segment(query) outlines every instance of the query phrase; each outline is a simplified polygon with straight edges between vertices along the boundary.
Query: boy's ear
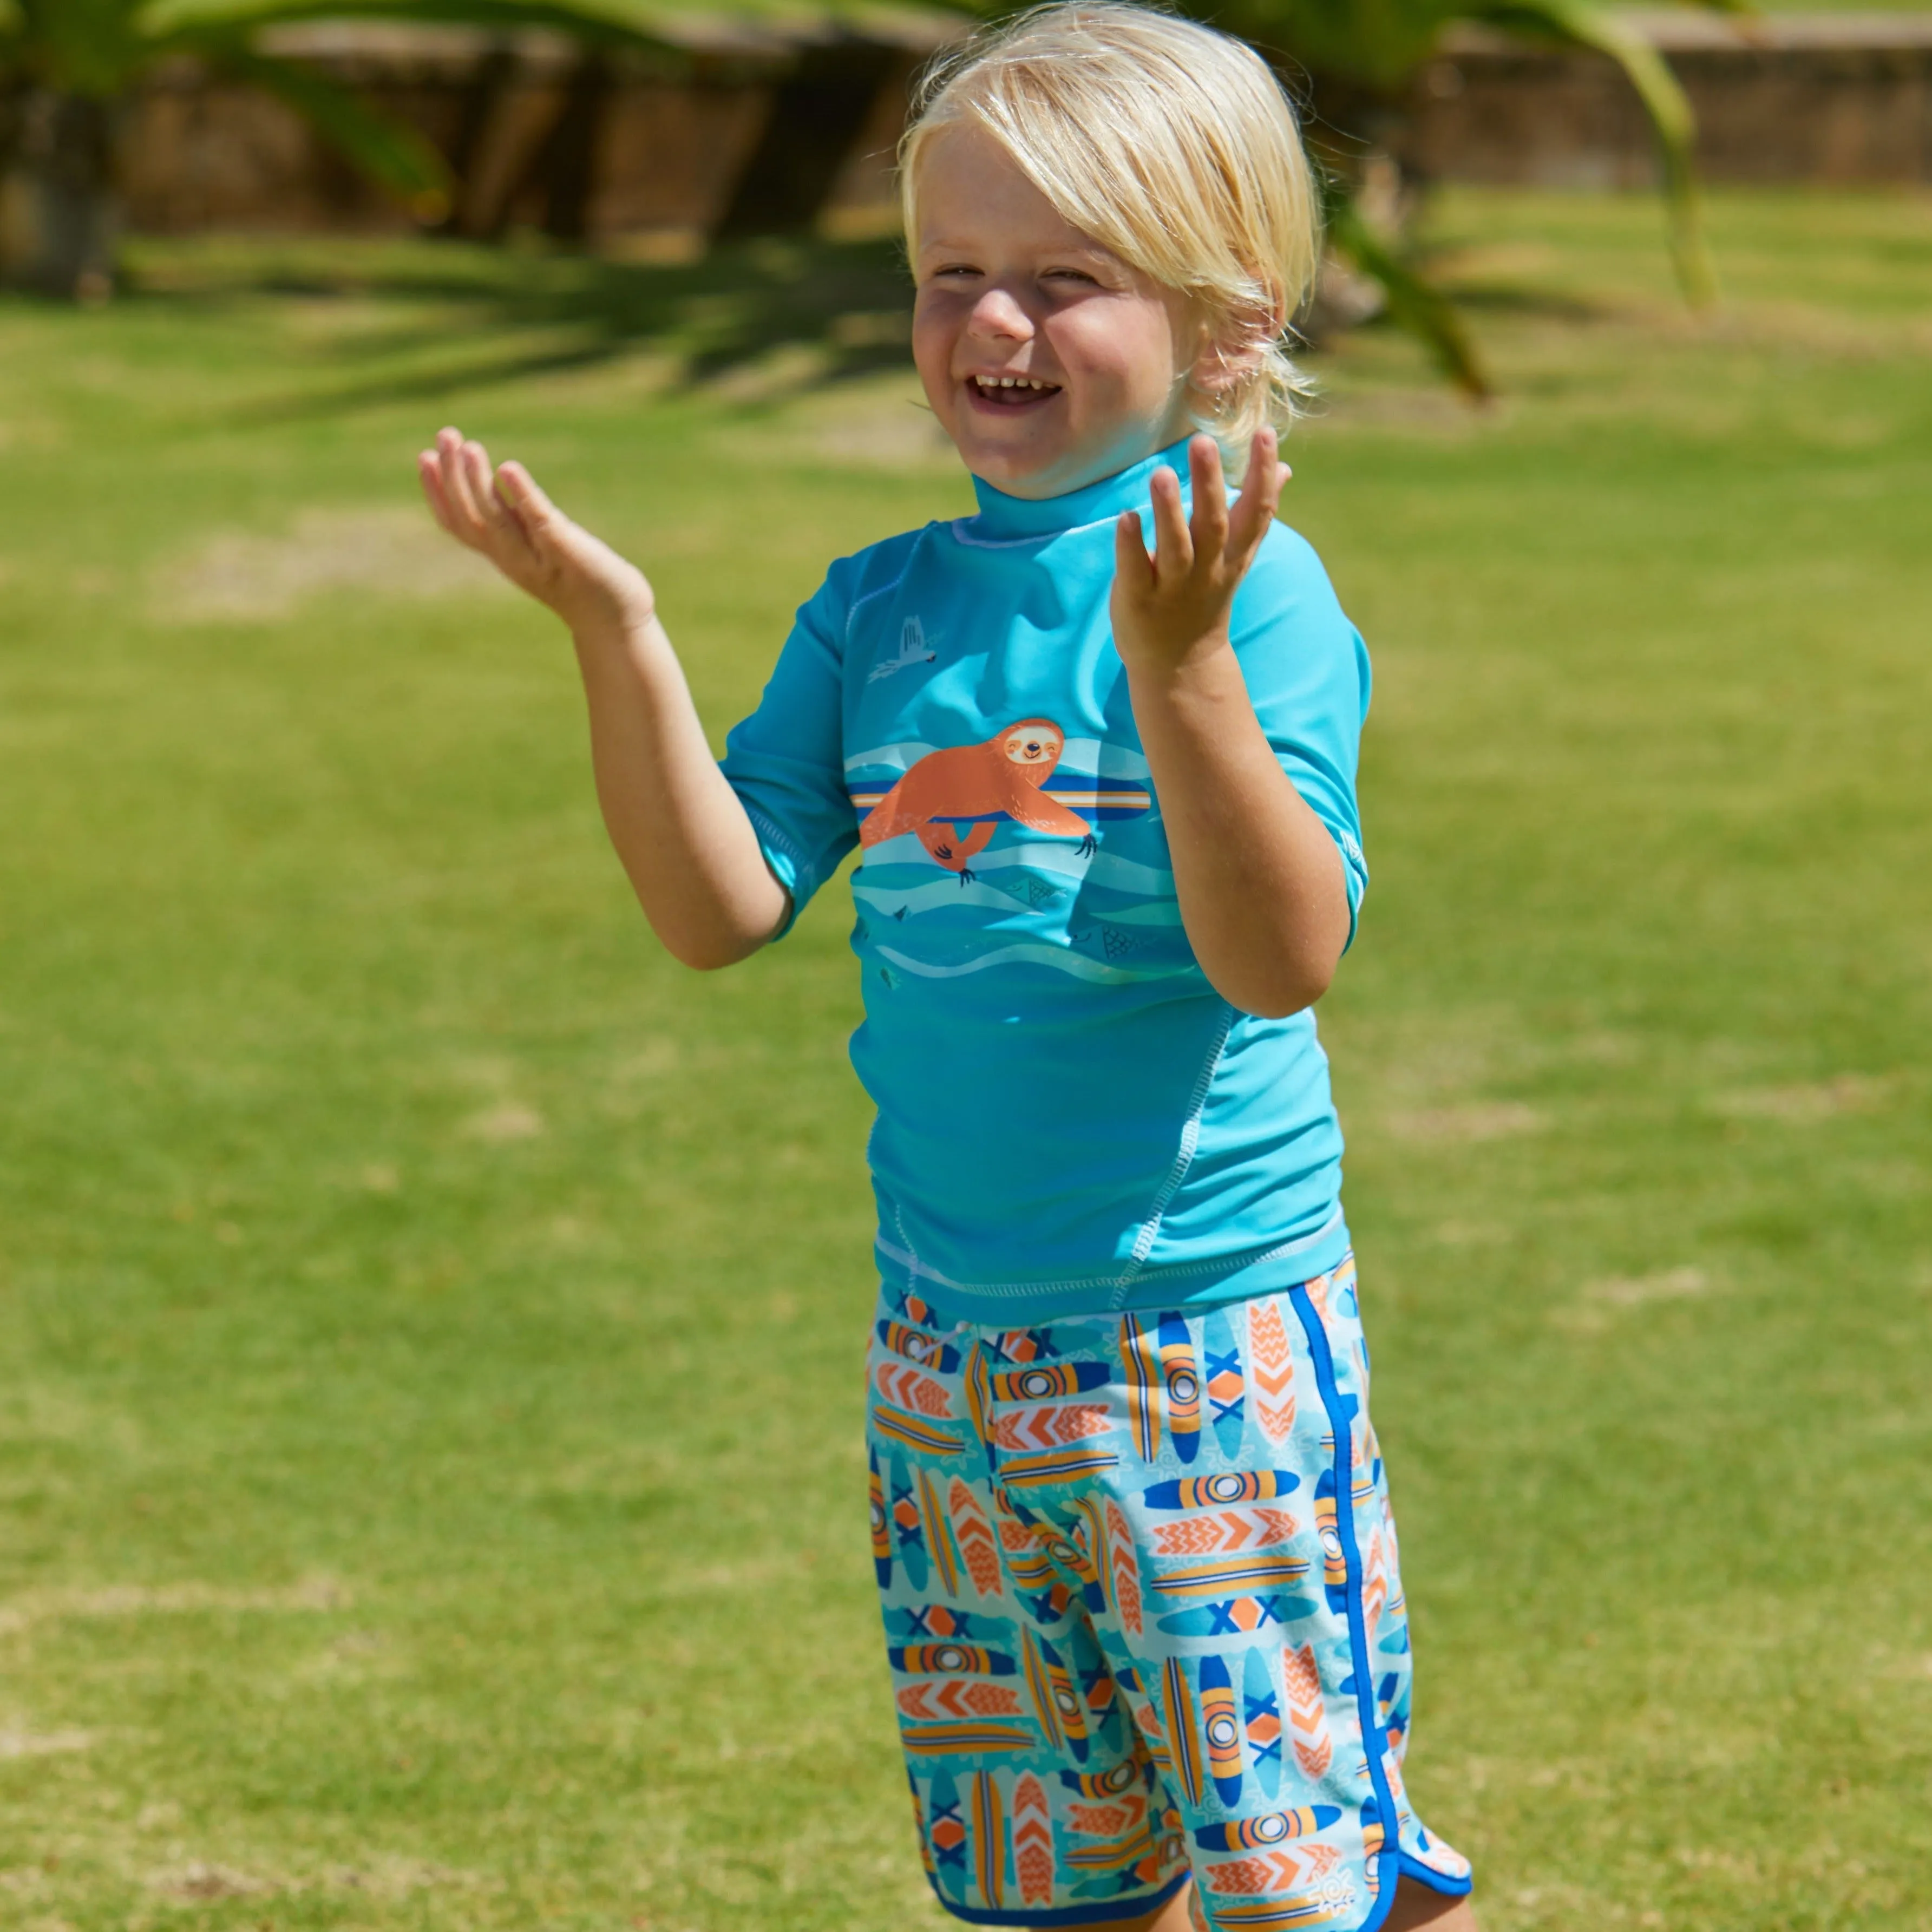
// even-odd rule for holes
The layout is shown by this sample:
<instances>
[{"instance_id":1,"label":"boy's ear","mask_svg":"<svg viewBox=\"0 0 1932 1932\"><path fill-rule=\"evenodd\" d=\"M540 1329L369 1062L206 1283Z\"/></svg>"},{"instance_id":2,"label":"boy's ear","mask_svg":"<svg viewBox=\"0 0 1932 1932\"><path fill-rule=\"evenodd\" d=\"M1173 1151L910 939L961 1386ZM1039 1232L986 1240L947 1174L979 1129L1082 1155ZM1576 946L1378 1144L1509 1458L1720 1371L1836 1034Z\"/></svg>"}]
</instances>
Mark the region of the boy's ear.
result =
<instances>
[{"instance_id":1,"label":"boy's ear","mask_svg":"<svg viewBox=\"0 0 1932 1932\"><path fill-rule=\"evenodd\" d=\"M1288 320L1279 299L1216 316L1202 316L1200 326L1199 346L1190 376L1192 388L1212 402L1217 403L1230 392L1238 388L1262 366L1269 347L1279 339Z\"/></svg>"}]
</instances>

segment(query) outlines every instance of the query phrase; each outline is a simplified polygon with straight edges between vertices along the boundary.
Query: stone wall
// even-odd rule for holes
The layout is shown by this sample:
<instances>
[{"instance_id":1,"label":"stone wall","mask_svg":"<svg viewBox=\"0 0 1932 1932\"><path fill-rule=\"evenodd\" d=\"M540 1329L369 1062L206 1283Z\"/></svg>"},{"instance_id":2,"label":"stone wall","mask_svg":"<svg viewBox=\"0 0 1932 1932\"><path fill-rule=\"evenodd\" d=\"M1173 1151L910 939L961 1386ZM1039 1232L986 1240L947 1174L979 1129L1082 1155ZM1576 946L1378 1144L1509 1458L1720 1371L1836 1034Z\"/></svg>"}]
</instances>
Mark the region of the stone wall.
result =
<instances>
[{"instance_id":1,"label":"stone wall","mask_svg":"<svg viewBox=\"0 0 1932 1932\"><path fill-rule=\"evenodd\" d=\"M130 107L122 136L128 220L136 232L173 234L200 230L400 232L430 224L481 237L525 226L602 242L652 236L670 244L710 232L721 216L802 54L798 43L768 36L696 47L674 69L628 57L586 57L562 38L538 32L503 38L464 29L360 25L291 28L270 38L275 51L310 62L424 133L451 164L458 187L452 208L408 208L365 180L280 101L259 91L214 80L188 62L158 72ZM893 196L891 160L912 76L937 40L911 28L901 44L854 44L874 104L854 135L832 196L832 220L861 226L888 221Z\"/></svg>"},{"instance_id":2,"label":"stone wall","mask_svg":"<svg viewBox=\"0 0 1932 1932\"><path fill-rule=\"evenodd\" d=\"M158 74L131 107L124 129L129 222L138 230L405 230L429 221L478 236L526 224L603 242L680 248L713 230L801 56L798 43L745 36L693 46L675 70L584 56L550 36L365 26L287 29L279 45L346 80L423 130L452 162L459 184L453 208L404 208L369 185L278 101L182 66ZM1932 14L1768 16L1746 22L1684 11L1637 16L1687 88L1698 113L1700 164L1711 181L1924 183L1932 180ZM1577 188L1639 187L1656 176L1652 140L1634 96L1609 62L1588 54L1529 50L1496 35L1463 29L1418 79L1407 145L1410 158L1438 178ZM853 140L832 198L830 221L850 230L887 226L892 216L891 158L911 76L938 37L914 26L868 73L878 73L870 120Z\"/></svg>"},{"instance_id":3,"label":"stone wall","mask_svg":"<svg viewBox=\"0 0 1932 1932\"><path fill-rule=\"evenodd\" d=\"M1932 182L1932 13L1765 16L1748 20L1683 10L1633 15L1684 87L1697 115L1699 166L1706 180L1730 182L1921 183ZM1427 172L1445 179L1597 189L1648 185L1658 176L1654 146L1636 96L1607 59L1582 52L1532 51L1495 34L1461 29L1419 79L1414 155Z\"/></svg>"}]
</instances>

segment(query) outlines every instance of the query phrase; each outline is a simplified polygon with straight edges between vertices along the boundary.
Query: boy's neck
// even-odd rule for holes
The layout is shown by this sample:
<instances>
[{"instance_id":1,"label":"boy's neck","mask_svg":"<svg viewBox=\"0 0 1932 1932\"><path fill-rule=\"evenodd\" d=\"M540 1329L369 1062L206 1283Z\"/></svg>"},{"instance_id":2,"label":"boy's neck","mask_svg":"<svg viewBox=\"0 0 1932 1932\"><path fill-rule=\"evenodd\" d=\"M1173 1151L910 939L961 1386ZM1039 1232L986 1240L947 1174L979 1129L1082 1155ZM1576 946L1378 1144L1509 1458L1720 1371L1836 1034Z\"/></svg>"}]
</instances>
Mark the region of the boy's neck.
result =
<instances>
[{"instance_id":1,"label":"boy's neck","mask_svg":"<svg viewBox=\"0 0 1932 1932\"><path fill-rule=\"evenodd\" d=\"M978 524L988 535L1004 538L1042 536L1107 520L1125 510L1144 508L1149 500L1150 478L1158 467L1173 469L1181 482L1184 503L1190 494L1186 434L1178 440L1078 487L1051 494L1024 496L976 476L972 478L979 507Z\"/></svg>"}]
</instances>

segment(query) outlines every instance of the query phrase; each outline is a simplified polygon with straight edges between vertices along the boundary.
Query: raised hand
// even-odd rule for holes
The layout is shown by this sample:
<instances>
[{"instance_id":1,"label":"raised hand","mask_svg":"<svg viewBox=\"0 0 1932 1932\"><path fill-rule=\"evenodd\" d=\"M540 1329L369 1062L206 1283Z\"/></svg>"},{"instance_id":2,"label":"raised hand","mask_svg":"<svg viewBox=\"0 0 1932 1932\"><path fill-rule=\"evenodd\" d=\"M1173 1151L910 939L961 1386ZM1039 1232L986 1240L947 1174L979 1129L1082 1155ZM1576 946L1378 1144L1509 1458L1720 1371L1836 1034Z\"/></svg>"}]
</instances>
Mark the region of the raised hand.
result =
<instances>
[{"instance_id":1,"label":"raised hand","mask_svg":"<svg viewBox=\"0 0 1932 1932\"><path fill-rule=\"evenodd\" d=\"M1268 530L1289 470L1277 461L1275 433L1264 428L1252 440L1245 488L1230 512L1219 448L1205 434L1195 436L1188 447L1194 506L1191 520L1184 514L1178 478L1165 466L1156 470L1150 484L1156 548L1149 554L1138 512L1124 513L1116 527L1117 568L1110 608L1116 646L1130 667L1152 670L1178 667L1198 654L1226 645L1232 598Z\"/></svg>"},{"instance_id":2,"label":"raised hand","mask_svg":"<svg viewBox=\"0 0 1932 1932\"><path fill-rule=\"evenodd\" d=\"M654 593L640 571L558 510L520 464L511 460L494 470L484 446L447 427L439 432L434 450L420 452L417 464L424 494L437 520L452 536L488 558L511 582L555 611L575 632L590 628L640 629L655 615Z\"/></svg>"}]
</instances>

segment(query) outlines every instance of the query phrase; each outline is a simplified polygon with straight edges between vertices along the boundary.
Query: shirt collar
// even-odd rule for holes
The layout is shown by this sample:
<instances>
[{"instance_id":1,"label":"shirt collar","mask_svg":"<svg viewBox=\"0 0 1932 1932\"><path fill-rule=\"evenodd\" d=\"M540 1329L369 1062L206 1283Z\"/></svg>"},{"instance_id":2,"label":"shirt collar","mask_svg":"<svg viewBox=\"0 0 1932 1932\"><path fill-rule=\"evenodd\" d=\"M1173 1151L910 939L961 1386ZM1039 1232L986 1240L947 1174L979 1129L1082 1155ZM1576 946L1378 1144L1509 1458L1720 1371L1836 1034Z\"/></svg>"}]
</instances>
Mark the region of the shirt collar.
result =
<instances>
[{"instance_id":1,"label":"shirt collar","mask_svg":"<svg viewBox=\"0 0 1932 1932\"><path fill-rule=\"evenodd\" d=\"M975 476L972 480L978 502L977 533L997 539L1042 538L1110 520L1126 510L1146 510L1150 500L1150 478L1159 467L1174 470L1180 479L1184 504L1190 494L1186 437L1136 464L1076 491L1045 499L1028 499L1009 495Z\"/></svg>"}]
</instances>

